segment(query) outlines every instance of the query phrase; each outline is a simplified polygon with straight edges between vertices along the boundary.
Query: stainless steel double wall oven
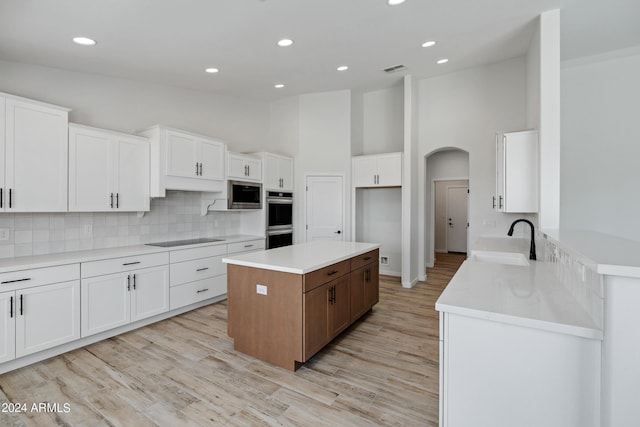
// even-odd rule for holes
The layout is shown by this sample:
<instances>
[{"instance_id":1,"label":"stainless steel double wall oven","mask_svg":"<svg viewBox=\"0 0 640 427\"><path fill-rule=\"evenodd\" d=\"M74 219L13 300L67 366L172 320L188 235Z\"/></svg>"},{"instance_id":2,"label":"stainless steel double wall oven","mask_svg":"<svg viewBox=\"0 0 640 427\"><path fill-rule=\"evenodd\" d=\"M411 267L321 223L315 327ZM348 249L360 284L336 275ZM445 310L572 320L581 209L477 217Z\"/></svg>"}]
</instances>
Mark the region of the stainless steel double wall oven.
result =
<instances>
[{"instance_id":1,"label":"stainless steel double wall oven","mask_svg":"<svg viewBox=\"0 0 640 427\"><path fill-rule=\"evenodd\" d=\"M267 211L266 209L267 239L267 249L291 245L293 242L293 193L285 192L268 191L266 199Z\"/></svg>"}]
</instances>

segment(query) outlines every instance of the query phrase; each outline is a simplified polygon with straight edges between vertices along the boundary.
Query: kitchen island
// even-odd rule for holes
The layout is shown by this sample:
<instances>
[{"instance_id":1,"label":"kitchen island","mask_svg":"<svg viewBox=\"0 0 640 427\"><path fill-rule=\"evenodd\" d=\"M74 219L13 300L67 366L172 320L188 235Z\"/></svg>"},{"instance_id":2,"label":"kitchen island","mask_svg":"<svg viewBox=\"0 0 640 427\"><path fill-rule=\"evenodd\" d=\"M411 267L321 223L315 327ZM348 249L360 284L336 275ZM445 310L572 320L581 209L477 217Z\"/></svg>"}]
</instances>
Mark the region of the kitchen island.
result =
<instances>
[{"instance_id":1,"label":"kitchen island","mask_svg":"<svg viewBox=\"0 0 640 427\"><path fill-rule=\"evenodd\" d=\"M234 339L234 348L243 353L289 370L295 370L370 309L378 302L379 276L379 244L333 241L317 241L225 258L223 262L227 263L228 297L228 335Z\"/></svg>"}]
</instances>

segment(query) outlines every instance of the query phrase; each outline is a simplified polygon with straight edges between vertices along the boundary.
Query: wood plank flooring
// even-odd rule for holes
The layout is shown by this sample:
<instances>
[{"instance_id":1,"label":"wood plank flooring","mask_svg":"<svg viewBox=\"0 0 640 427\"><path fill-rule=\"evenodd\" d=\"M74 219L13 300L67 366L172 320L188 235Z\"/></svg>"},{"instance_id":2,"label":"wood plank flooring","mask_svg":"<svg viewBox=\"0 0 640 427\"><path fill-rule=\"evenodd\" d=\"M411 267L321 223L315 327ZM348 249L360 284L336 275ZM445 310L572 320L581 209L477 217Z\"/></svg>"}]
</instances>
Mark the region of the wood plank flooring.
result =
<instances>
[{"instance_id":1,"label":"wood plank flooring","mask_svg":"<svg viewBox=\"0 0 640 427\"><path fill-rule=\"evenodd\" d=\"M439 253L436 268L428 270L428 283L418 283L413 289L403 289L396 278L381 276L380 304L294 373L281 369L234 351L232 341L226 334L226 303L214 304L0 376L0 409L9 409L8 403L26 404L28 412L20 414L0 412L0 426L194 426L217 425L248 426L266 425L311 426L437 426L438 419L438 316L433 304L463 260L465 255ZM59 411L31 412L32 404L43 402L59 405Z\"/></svg>"}]
</instances>

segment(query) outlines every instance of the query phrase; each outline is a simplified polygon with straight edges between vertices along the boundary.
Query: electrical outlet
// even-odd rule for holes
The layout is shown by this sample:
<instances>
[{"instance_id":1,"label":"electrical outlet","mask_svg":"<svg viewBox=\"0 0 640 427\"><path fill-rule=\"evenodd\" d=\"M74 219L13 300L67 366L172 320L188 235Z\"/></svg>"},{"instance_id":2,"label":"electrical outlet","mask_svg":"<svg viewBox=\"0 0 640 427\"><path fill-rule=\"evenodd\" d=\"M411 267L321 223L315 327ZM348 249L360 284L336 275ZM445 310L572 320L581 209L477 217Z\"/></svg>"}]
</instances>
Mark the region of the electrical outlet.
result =
<instances>
[{"instance_id":1,"label":"electrical outlet","mask_svg":"<svg viewBox=\"0 0 640 427\"><path fill-rule=\"evenodd\" d=\"M389 264L389 260L388 257L384 256L383 255L380 259L380 263L383 265L387 265Z\"/></svg>"},{"instance_id":2,"label":"electrical outlet","mask_svg":"<svg viewBox=\"0 0 640 427\"><path fill-rule=\"evenodd\" d=\"M1 228L0 231L0 241L5 241L9 240L10 234L9 229L7 228Z\"/></svg>"},{"instance_id":3,"label":"electrical outlet","mask_svg":"<svg viewBox=\"0 0 640 427\"><path fill-rule=\"evenodd\" d=\"M256 293L262 295L267 295L267 286L259 284L256 284Z\"/></svg>"},{"instance_id":4,"label":"electrical outlet","mask_svg":"<svg viewBox=\"0 0 640 427\"><path fill-rule=\"evenodd\" d=\"M85 224L84 227L84 236L87 237L91 237L92 235L92 224Z\"/></svg>"}]
</instances>

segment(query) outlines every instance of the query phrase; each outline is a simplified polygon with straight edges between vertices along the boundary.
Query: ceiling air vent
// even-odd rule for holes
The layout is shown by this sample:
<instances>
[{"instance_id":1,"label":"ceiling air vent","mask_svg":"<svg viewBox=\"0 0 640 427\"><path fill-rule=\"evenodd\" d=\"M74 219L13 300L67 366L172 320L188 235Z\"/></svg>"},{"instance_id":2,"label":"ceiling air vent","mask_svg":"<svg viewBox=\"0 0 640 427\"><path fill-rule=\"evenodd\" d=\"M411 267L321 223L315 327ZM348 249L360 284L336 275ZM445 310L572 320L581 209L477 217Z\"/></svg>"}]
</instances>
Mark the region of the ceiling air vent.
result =
<instances>
[{"instance_id":1,"label":"ceiling air vent","mask_svg":"<svg viewBox=\"0 0 640 427\"><path fill-rule=\"evenodd\" d=\"M387 73L393 73L399 71L405 70L406 68L406 66L399 64L401 65L396 65L391 67L385 68L383 71Z\"/></svg>"}]
</instances>

